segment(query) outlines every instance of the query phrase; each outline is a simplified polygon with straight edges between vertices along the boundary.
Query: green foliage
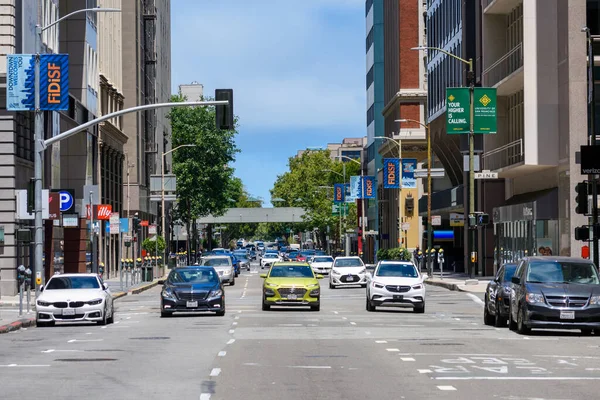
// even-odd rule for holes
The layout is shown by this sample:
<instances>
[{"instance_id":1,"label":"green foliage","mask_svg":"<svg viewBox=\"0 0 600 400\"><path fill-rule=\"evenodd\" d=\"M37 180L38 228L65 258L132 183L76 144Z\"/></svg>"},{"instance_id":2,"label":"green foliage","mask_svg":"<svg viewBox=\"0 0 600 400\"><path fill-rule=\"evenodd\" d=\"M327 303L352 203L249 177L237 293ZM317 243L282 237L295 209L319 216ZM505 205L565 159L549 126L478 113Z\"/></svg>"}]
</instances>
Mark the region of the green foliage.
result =
<instances>
[{"instance_id":1,"label":"green foliage","mask_svg":"<svg viewBox=\"0 0 600 400\"><path fill-rule=\"evenodd\" d=\"M166 245L165 239L161 236L155 236L156 240L150 240L153 238L147 238L143 241L142 246L143 249L150 253L149 255L153 255L157 254L162 256L165 249ZM156 249L158 245L158 250Z\"/></svg>"},{"instance_id":2,"label":"green foliage","mask_svg":"<svg viewBox=\"0 0 600 400\"><path fill-rule=\"evenodd\" d=\"M412 255L410 251L405 248L398 248L384 249L382 248L377 251L377 260L401 260L408 261L412 260Z\"/></svg>"},{"instance_id":3,"label":"green foliage","mask_svg":"<svg viewBox=\"0 0 600 400\"><path fill-rule=\"evenodd\" d=\"M196 147L185 147L173 152L173 172L177 178L177 196L179 200L179 205L175 211L175 218L184 221L191 221L196 218L210 215L222 215L230 205L229 198L231 192L238 189L231 187L237 185L233 178L233 170L230 166L235 159L235 155L238 151L234 141L237 131L220 131L216 129L214 107L175 107L169 113L172 129L172 148L185 144L194 144ZM184 101L182 96L173 96L171 101L175 102Z\"/></svg>"},{"instance_id":4,"label":"green foliage","mask_svg":"<svg viewBox=\"0 0 600 400\"><path fill-rule=\"evenodd\" d=\"M262 200L253 198L248 192L239 178L233 177L227 190L229 202L228 207L247 208L257 208L262 207ZM235 224L221 224L225 228L220 232L223 236L223 244L226 245L231 241L237 241L238 238L249 238L254 237L256 231L259 225L258 223L237 223Z\"/></svg>"}]
</instances>

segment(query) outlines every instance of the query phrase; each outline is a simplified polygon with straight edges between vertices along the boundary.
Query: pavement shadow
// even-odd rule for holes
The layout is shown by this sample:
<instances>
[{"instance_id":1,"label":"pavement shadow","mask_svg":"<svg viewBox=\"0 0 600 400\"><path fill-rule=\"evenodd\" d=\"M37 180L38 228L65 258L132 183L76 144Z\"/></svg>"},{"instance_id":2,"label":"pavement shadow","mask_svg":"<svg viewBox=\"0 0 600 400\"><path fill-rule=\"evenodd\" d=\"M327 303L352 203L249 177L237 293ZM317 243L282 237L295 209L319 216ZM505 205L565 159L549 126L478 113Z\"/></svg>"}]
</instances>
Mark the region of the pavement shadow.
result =
<instances>
[{"instance_id":1,"label":"pavement shadow","mask_svg":"<svg viewBox=\"0 0 600 400\"><path fill-rule=\"evenodd\" d=\"M399 314L417 314L410 308L379 308L379 307L373 312L378 313Z\"/></svg>"},{"instance_id":2,"label":"pavement shadow","mask_svg":"<svg viewBox=\"0 0 600 400\"><path fill-rule=\"evenodd\" d=\"M313 311L308 308L298 307L299 308L286 307L274 308L274 306L271 306L270 310L268 312L294 313L303 312L312 313L319 312L317 311Z\"/></svg>"},{"instance_id":3,"label":"pavement shadow","mask_svg":"<svg viewBox=\"0 0 600 400\"><path fill-rule=\"evenodd\" d=\"M176 318L174 319L181 318L200 318L217 317L217 314L213 312L200 312L196 313L179 313L173 314L167 318Z\"/></svg>"},{"instance_id":4,"label":"pavement shadow","mask_svg":"<svg viewBox=\"0 0 600 400\"><path fill-rule=\"evenodd\" d=\"M592 335L586 335L582 334L580 330L537 330L533 329L530 333L526 335L521 335L527 337L527 336L538 337L587 337Z\"/></svg>"}]
</instances>

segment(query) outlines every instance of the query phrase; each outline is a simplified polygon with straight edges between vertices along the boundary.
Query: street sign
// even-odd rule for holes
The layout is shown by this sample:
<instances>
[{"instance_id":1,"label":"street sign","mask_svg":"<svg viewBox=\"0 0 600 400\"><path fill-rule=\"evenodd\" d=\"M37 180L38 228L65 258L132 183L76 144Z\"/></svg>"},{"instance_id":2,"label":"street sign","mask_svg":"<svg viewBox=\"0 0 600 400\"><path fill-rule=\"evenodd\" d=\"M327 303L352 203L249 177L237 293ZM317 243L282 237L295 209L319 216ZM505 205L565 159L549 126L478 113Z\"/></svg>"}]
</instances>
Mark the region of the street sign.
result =
<instances>
[{"instance_id":1,"label":"street sign","mask_svg":"<svg viewBox=\"0 0 600 400\"><path fill-rule=\"evenodd\" d=\"M451 227L455 227L464 226L464 214L458 213L450 213L450 225Z\"/></svg>"},{"instance_id":2,"label":"street sign","mask_svg":"<svg viewBox=\"0 0 600 400\"><path fill-rule=\"evenodd\" d=\"M132 240L132 236L130 235L124 235L123 238L124 242L131 242Z\"/></svg>"},{"instance_id":3,"label":"street sign","mask_svg":"<svg viewBox=\"0 0 600 400\"><path fill-rule=\"evenodd\" d=\"M432 215L431 218L431 222L432 226L441 226L442 222L441 221L441 216L437 215Z\"/></svg>"},{"instance_id":4,"label":"street sign","mask_svg":"<svg viewBox=\"0 0 600 400\"><path fill-rule=\"evenodd\" d=\"M78 227L79 225L79 215L77 214L63 214L62 217L62 226L65 228Z\"/></svg>"},{"instance_id":5,"label":"street sign","mask_svg":"<svg viewBox=\"0 0 600 400\"><path fill-rule=\"evenodd\" d=\"M372 235L370 236L375 236L379 234L379 232L374 230L370 230L365 232L365 236Z\"/></svg>"},{"instance_id":6,"label":"street sign","mask_svg":"<svg viewBox=\"0 0 600 400\"><path fill-rule=\"evenodd\" d=\"M98 185L84 185L83 192L83 196L82 207L86 207L89 205L90 201L90 193L91 191L92 203L92 204L96 205L100 203L99 194L99 189Z\"/></svg>"},{"instance_id":7,"label":"street sign","mask_svg":"<svg viewBox=\"0 0 600 400\"><path fill-rule=\"evenodd\" d=\"M155 225L150 225L148 229L149 236L150 235L156 235L157 233L157 226Z\"/></svg>"},{"instance_id":8,"label":"street sign","mask_svg":"<svg viewBox=\"0 0 600 400\"><path fill-rule=\"evenodd\" d=\"M59 194L57 193L52 193L52 191L49 195L49 219L52 220L58 220L60 217L60 213Z\"/></svg>"},{"instance_id":9,"label":"street sign","mask_svg":"<svg viewBox=\"0 0 600 400\"><path fill-rule=\"evenodd\" d=\"M144 226L145 227L149 226L149 221L147 220L143 220L140 222L140 226Z\"/></svg>"},{"instance_id":10,"label":"street sign","mask_svg":"<svg viewBox=\"0 0 600 400\"><path fill-rule=\"evenodd\" d=\"M73 208L75 203L74 190L70 189L61 189L57 190L51 190L52 193L59 193L60 212L64 214L65 213L69 213Z\"/></svg>"},{"instance_id":11,"label":"street sign","mask_svg":"<svg viewBox=\"0 0 600 400\"><path fill-rule=\"evenodd\" d=\"M497 134L497 110L496 106L497 102L497 92L495 88L486 88L478 87L474 89L474 117L473 132L481 134Z\"/></svg>"},{"instance_id":12,"label":"street sign","mask_svg":"<svg viewBox=\"0 0 600 400\"><path fill-rule=\"evenodd\" d=\"M349 207L348 203L333 203L332 206L332 216L340 216L340 212L344 213L342 214L344 215L348 215Z\"/></svg>"},{"instance_id":13,"label":"street sign","mask_svg":"<svg viewBox=\"0 0 600 400\"><path fill-rule=\"evenodd\" d=\"M119 213L112 213L109 218L110 224L110 234L119 234L120 232L120 217Z\"/></svg>"},{"instance_id":14,"label":"street sign","mask_svg":"<svg viewBox=\"0 0 600 400\"><path fill-rule=\"evenodd\" d=\"M488 170L484 170L484 171L475 173L475 179L498 179L498 173L496 172L491 172Z\"/></svg>"},{"instance_id":15,"label":"street sign","mask_svg":"<svg viewBox=\"0 0 600 400\"><path fill-rule=\"evenodd\" d=\"M446 95L447 103L446 118L447 134L457 134L468 133L470 129L470 97L469 88L446 88Z\"/></svg>"},{"instance_id":16,"label":"street sign","mask_svg":"<svg viewBox=\"0 0 600 400\"><path fill-rule=\"evenodd\" d=\"M401 229L404 231L408 231L410 228L410 224L411 223L405 222L401 224Z\"/></svg>"},{"instance_id":17,"label":"street sign","mask_svg":"<svg viewBox=\"0 0 600 400\"><path fill-rule=\"evenodd\" d=\"M128 233L129 231L129 219L127 218L120 218L120 233Z\"/></svg>"}]
</instances>

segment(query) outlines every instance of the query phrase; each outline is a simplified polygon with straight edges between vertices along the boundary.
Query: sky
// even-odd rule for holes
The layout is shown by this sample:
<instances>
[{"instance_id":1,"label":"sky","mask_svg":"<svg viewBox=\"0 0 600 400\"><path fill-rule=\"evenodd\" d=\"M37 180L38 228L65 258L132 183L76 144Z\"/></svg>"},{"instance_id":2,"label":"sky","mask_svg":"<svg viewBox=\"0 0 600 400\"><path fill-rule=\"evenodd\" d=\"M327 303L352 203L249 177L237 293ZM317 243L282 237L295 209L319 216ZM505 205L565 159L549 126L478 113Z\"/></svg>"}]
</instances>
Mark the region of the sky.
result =
<instances>
[{"instance_id":1,"label":"sky","mask_svg":"<svg viewBox=\"0 0 600 400\"><path fill-rule=\"evenodd\" d=\"M264 200L266 207L270 205L270 191L277 177L288 170L288 159L306 147L324 147L329 143L338 143L345 137L361 137L366 135L366 111L365 0L171 0L172 90L176 94L179 85L196 81L204 85L204 95L214 96L214 88L232 88L234 92L234 114L240 118L236 143L240 151L236 156L235 175L241 178L249 194Z\"/></svg>"}]
</instances>

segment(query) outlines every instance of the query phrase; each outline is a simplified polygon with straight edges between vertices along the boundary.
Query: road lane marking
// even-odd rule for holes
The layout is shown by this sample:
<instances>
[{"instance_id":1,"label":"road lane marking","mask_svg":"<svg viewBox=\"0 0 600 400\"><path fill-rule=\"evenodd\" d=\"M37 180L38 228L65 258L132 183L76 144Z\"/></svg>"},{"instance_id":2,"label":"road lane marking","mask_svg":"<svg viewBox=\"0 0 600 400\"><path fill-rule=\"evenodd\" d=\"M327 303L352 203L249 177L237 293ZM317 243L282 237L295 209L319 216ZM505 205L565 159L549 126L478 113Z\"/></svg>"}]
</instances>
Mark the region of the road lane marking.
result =
<instances>
[{"instance_id":1,"label":"road lane marking","mask_svg":"<svg viewBox=\"0 0 600 400\"><path fill-rule=\"evenodd\" d=\"M17 367L21 368L22 367L50 367L50 365L25 365L13 364L9 364L7 365L0 365L0 367L12 368Z\"/></svg>"},{"instance_id":2,"label":"road lane marking","mask_svg":"<svg viewBox=\"0 0 600 400\"><path fill-rule=\"evenodd\" d=\"M331 369L331 366L288 366L288 368L292 368L307 369Z\"/></svg>"},{"instance_id":3,"label":"road lane marking","mask_svg":"<svg viewBox=\"0 0 600 400\"><path fill-rule=\"evenodd\" d=\"M386 350L389 352L399 352L399 349L395 348L387 348Z\"/></svg>"},{"instance_id":4,"label":"road lane marking","mask_svg":"<svg viewBox=\"0 0 600 400\"><path fill-rule=\"evenodd\" d=\"M550 381L559 380L557 381L568 380L576 381L579 380L600 380L600 377L573 377L539 376L531 377L515 376L511 377L497 376L488 376L468 377L462 376L460 377L438 377L432 378L438 380L531 380Z\"/></svg>"},{"instance_id":5,"label":"road lane marking","mask_svg":"<svg viewBox=\"0 0 600 400\"><path fill-rule=\"evenodd\" d=\"M356 325L356 322L350 322L351 325Z\"/></svg>"},{"instance_id":6,"label":"road lane marking","mask_svg":"<svg viewBox=\"0 0 600 400\"><path fill-rule=\"evenodd\" d=\"M105 339L82 339L84 340L78 339L70 339L72 340L68 340L67 343L84 342L100 342L104 340Z\"/></svg>"},{"instance_id":7,"label":"road lane marking","mask_svg":"<svg viewBox=\"0 0 600 400\"><path fill-rule=\"evenodd\" d=\"M85 334L87 335L92 335L93 333L92 332L88 332L88 333Z\"/></svg>"},{"instance_id":8,"label":"road lane marking","mask_svg":"<svg viewBox=\"0 0 600 400\"><path fill-rule=\"evenodd\" d=\"M346 317L342 317L342 320L346 320L349 318Z\"/></svg>"},{"instance_id":9,"label":"road lane marking","mask_svg":"<svg viewBox=\"0 0 600 400\"><path fill-rule=\"evenodd\" d=\"M232 325L234 326L238 324L238 322L233 322Z\"/></svg>"},{"instance_id":10,"label":"road lane marking","mask_svg":"<svg viewBox=\"0 0 600 400\"><path fill-rule=\"evenodd\" d=\"M237 320L239 319L239 316L235 316L234 319Z\"/></svg>"},{"instance_id":11,"label":"road lane marking","mask_svg":"<svg viewBox=\"0 0 600 400\"><path fill-rule=\"evenodd\" d=\"M455 387L451 386L437 386L438 389L444 391L456 391L457 389Z\"/></svg>"},{"instance_id":12,"label":"road lane marking","mask_svg":"<svg viewBox=\"0 0 600 400\"><path fill-rule=\"evenodd\" d=\"M45 353L62 352L83 352L83 350L78 350L74 349L70 350L63 350L49 349L47 350L41 351L41 353Z\"/></svg>"},{"instance_id":13,"label":"road lane marking","mask_svg":"<svg viewBox=\"0 0 600 400\"><path fill-rule=\"evenodd\" d=\"M221 374L221 369L219 368L213 368L211 371L210 376L213 377L219 376L220 372Z\"/></svg>"},{"instance_id":14,"label":"road lane marking","mask_svg":"<svg viewBox=\"0 0 600 400\"><path fill-rule=\"evenodd\" d=\"M407 357L401 357L401 360L407 362L414 362L415 360L415 358Z\"/></svg>"},{"instance_id":15,"label":"road lane marking","mask_svg":"<svg viewBox=\"0 0 600 400\"><path fill-rule=\"evenodd\" d=\"M236 331L234 329L230 329L229 332L229 334L232 334Z\"/></svg>"},{"instance_id":16,"label":"road lane marking","mask_svg":"<svg viewBox=\"0 0 600 400\"><path fill-rule=\"evenodd\" d=\"M127 320L131 319L131 316L127 316L126 318Z\"/></svg>"},{"instance_id":17,"label":"road lane marking","mask_svg":"<svg viewBox=\"0 0 600 400\"><path fill-rule=\"evenodd\" d=\"M227 345L230 345L234 343L236 339L230 339L227 343Z\"/></svg>"},{"instance_id":18,"label":"road lane marking","mask_svg":"<svg viewBox=\"0 0 600 400\"><path fill-rule=\"evenodd\" d=\"M333 313L337 315L338 314L340 313L337 311L333 311Z\"/></svg>"},{"instance_id":19,"label":"road lane marking","mask_svg":"<svg viewBox=\"0 0 600 400\"><path fill-rule=\"evenodd\" d=\"M471 293L467 293L466 295L471 298L474 302L482 306L485 304L483 300L482 300L477 296Z\"/></svg>"},{"instance_id":20,"label":"road lane marking","mask_svg":"<svg viewBox=\"0 0 600 400\"><path fill-rule=\"evenodd\" d=\"M210 400L211 396L211 394L207 393L203 393L201 394L200 395L199 400Z\"/></svg>"},{"instance_id":21,"label":"road lane marking","mask_svg":"<svg viewBox=\"0 0 600 400\"><path fill-rule=\"evenodd\" d=\"M421 374L425 374L430 373L433 371L429 369L418 369L418 372Z\"/></svg>"},{"instance_id":22,"label":"road lane marking","mask_svg":"<svg viewBox=\"0 0 600 400\"><path fill-rule=\"evenodd\" d=\"M225 356L227 352L225 351L220 351L218 354L219 357L223 357Z\"/></svg>"},{"instance_id":23,"label":"road lane marking","mask_svg":"<svg viewBox=\"0 0 600 400\"><path fill-rule=\"evenodd\" d=\"M375 343L381 344L385 343L389 343L385 340L376 340Z\"/></svg>"}]
</instances>

